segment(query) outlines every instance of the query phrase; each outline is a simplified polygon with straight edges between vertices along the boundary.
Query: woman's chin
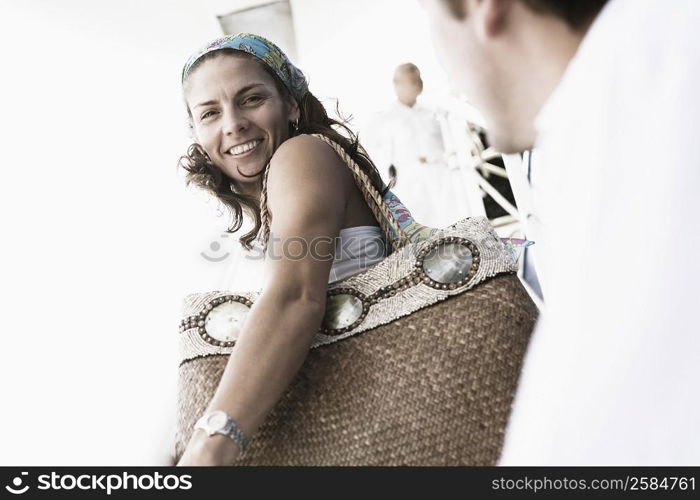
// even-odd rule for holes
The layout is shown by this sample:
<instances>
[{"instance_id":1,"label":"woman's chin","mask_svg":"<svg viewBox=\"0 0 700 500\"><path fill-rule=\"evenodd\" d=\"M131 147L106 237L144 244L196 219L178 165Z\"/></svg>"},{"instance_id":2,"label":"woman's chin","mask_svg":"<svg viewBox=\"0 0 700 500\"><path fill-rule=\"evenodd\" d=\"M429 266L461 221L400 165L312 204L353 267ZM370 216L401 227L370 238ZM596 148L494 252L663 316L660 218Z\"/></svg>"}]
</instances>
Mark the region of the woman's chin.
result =
<instances>
[{"instance_id":1,"label":"woman's chin","mask_svg":"<svg viewBox=\"0 0 700 500\"><path fill-rule=\"evenodd\" d=\"M235 168L238 175L240 176L252 178L257 177L264 171L266 164L262 162L257 162L253 163L239 164Z\"/></svg>"},{"instance_id":2,"label":"woman's chin","mask_svg":"<svg viewBox=\"0 0 700 500\"><path fill-rule=\"evenodd\" d=\"M236 191L241 191L241 189L249 190L250 186L254 186L258 183L266 165L264 162L247 163L243 164L235 162L227 162L223 169L224 173L231 179L233 179L238 187Z\"/></svg>"}]
</instances>

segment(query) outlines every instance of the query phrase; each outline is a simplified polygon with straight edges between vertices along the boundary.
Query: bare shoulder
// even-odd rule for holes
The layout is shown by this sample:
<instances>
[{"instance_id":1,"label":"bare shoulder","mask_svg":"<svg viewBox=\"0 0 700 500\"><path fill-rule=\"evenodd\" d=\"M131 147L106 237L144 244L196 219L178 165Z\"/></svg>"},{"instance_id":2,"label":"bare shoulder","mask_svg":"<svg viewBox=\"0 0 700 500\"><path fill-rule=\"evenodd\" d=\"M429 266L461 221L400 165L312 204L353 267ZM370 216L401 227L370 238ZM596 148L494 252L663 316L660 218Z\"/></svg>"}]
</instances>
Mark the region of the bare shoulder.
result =
<instances>
[{"instance_id":1,"label":"bare shoulder","mask_svg":"<svg viewBox=\"0 0 700 500\"><path fill-rule=\"evenodd\" d=\"M333 187L342 190L350 177L348 177L349 171L343 161L331 147L319 138L308 135L300 135L289 139L280 145L271 159L268 185L273 186L277 184L289 187L290 183L296 185L302 181L309 188L314 189L308 184L315 184L312 180L316 180L327 189Z\"/></svg>"},{"instance_id":2,"label":"bare shoulder","mask_svg":"<svg viewBox=\"0 0 700 500\"><path fill-rule=\"evenodd\" d=\"M280 145L272 157L272 163L293 163L297 164L302 163L312 166L316 165L343 164L340 158L331 147L319 138L309 135L300 135L289 139Z\"/></svg>"},{"instance_id":3,"label":"bare shoulder","mask_svg":"<svg viewBox=\"0 0 700 500\"><path fill-rule=\"evenodd\" d=\"M338 225L342 222L349 192L353 184L351 173L331 147L318 138L306 135L301 135L289 139L279 146L271 159L267 182L268 206L274 215L272 219L274 224L276 218L278 223L289 217L289 223L294 225L296 231L300 230L295 225L302 221L309 225L323 219Z\"/></svg>"}]
</instances>

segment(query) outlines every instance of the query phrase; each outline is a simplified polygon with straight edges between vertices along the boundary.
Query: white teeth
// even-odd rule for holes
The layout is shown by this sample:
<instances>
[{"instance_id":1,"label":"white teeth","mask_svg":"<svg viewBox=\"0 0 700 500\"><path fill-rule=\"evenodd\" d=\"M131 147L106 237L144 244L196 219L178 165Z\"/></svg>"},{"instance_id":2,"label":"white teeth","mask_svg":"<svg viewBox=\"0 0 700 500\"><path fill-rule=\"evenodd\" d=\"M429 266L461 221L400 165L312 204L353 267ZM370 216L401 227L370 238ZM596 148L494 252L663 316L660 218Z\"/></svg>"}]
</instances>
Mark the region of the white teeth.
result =
<instances>
[{"instance_id":1,"label":"white teeth","mask_svg":"<svg viewBox=\"0 0 700 500\"><path fill-rule=\"evenodd\" d=\"M246 143L232 147L229 151L229 154L235 155L239 155L244 153L252 149L258 145L262 140L253 140Z\"/></svg>"}]
</instances>

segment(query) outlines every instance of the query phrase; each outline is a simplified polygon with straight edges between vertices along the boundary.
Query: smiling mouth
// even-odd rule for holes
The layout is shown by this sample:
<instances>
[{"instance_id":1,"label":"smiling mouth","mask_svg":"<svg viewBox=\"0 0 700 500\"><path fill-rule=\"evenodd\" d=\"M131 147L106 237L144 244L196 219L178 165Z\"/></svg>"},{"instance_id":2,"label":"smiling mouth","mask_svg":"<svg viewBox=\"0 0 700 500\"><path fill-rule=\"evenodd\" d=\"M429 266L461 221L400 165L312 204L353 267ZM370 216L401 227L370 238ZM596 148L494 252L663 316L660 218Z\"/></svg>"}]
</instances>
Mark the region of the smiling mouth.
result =
<instances>
[{"instance_id":1,"label":"smiling mouth","mask_svg":"<svg viewBox=\"0 0 700 500\"><path fill-rule=\"evenodd\" d=\"M237 145L229 149L226 153L234 157L241 157L246 155L257 149L257 148L262 141L262 139L255 139L245 143Z\"/></svg>"}]
</instances>

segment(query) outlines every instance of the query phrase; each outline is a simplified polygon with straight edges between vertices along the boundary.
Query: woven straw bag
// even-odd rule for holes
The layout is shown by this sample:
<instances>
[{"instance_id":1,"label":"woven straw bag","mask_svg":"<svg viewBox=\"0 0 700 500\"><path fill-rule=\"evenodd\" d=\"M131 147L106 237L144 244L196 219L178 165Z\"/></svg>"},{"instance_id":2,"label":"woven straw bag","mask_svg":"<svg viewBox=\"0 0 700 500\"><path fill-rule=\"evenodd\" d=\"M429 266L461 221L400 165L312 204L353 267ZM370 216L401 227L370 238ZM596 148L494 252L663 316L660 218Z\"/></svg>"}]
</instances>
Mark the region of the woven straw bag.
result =
<instances>
[{"instance_id":1,"label":"woven straw bag","mask_svg":"<svg viewBox=\"0 0 700 500\"><path fill-rule=\"evenodd\" d=\"M356 181L394 247L394 252L382 261L360 273L329 285L326 315L303 366L279 402L250 441L248 450L235 462L240 465L494 465L498 459L522 361L538 311L515 275L516 263L484 217L468 218L447 227L409 236L396 221L386 204L342 147L323 136L318 136L338 152L355 174ZM179 461L195 425L214 394L235 341L220 332L217 325L241 323L260 292L205 292L186 296L181 326L176 457Z\"/></svg>"}]
</instances>

